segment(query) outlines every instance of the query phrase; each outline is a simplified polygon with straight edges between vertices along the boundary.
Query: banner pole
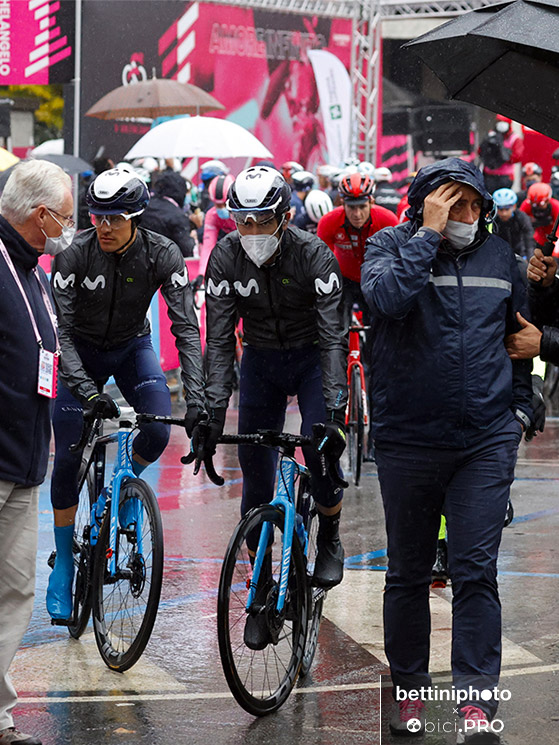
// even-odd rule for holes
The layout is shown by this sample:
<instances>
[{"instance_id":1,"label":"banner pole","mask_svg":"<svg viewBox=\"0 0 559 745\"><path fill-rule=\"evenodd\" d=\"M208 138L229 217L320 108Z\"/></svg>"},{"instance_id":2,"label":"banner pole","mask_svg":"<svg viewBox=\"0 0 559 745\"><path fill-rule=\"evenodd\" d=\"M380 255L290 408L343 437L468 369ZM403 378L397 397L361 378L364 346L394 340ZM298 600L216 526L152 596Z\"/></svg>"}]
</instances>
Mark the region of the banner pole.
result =
<instances>
[{"instance_id":1,"label":"banner pole","mask_svg":"<svg viewBox=\"0 0 559 745\"><path fill-rule=\"evenodd\" d=\"M82 22L82 0L75 0L75 32L74 55L74 107L73 138L73 155L79 157L80 153L80 135L81 93L81 44ZM79 174L76 174L73 179L74 219L77 223L79 188Z\"/></svg>"}]
</instances>

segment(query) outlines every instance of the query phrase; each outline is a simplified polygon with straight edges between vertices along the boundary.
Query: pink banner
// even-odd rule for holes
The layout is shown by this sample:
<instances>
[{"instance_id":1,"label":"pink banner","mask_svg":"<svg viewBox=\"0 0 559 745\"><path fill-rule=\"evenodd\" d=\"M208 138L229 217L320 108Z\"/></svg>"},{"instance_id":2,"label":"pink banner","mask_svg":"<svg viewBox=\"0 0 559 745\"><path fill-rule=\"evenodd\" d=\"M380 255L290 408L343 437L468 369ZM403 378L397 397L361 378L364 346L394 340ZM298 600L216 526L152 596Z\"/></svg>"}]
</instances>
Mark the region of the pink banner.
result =
<instances>
[{"instance_id":1,"label":"pink banner","mask_svg":"<svg viewBox=\"0 0 559 745\"><path fill-rule=\"evenodd\" d=\"M54 82L66 82L72 78L72 53L74 29L73 2L53 2L49 0L0 0L0 85L46 84Z\"/></svg>"}]
</instances>

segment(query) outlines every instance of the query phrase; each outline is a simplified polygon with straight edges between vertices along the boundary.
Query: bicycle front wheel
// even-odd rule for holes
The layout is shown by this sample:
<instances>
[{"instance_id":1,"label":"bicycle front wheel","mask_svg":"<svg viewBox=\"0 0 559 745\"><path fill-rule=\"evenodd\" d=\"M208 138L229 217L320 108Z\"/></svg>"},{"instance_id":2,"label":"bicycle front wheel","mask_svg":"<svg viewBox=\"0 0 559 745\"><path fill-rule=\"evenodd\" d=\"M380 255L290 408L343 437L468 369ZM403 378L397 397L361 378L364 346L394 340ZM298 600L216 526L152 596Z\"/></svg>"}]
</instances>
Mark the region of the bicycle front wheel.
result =
<instances>
[{"instance_id":1,"label":"bicycle front wheel","mask_svg":"<svg viewBox=\"0 0 559 745\"><path fill-rule=\"evenodd\" d=\"M315 503L310 491L310 486L307 480L301 480L297 511L302 515L307 534L306 568L307 574L308 600L308 621L305 648L300 673L300 677L306 676L310 670L316 653L324 600L327 592L322 588L312 586L312 579L317 551L318 515Z\"/></svg>"},{"instance_id":2,"label":"bicycle front wheel","mask_svg":"<svg viewBox=\"0 0 559 745\"><path fill-rule=\"evenodd\" d=\"M110 513L106 514L99 536L96 553L93 580L93 609L95 637L100 654L109 668L122 672L134 665L142 654L150 637L158 610L163 570L163 533L160 513L156 498L148 484L139 479L130 479L123 484L120 495L116 545L110 546ZM115 558L115 572L111 575L110 566L111 555Z\"/></svg>"},{"instance_id":3,"label":"bicycle front wheel","mask_svg":"<svg viewBox=\"0 0 559 745\"><path fill-rule=\"evenodd\" d=\"M280 578L284 523L284 514L274 507L264 505L249 512L240 522L233 534L224 559L219 585L217 618L219 649L225 677L236 700L247 712L258 716L274 712L285 702L297 680L304 652L307 623L307 582L303 552L297 537L293 536L291 558L285 606L280 613L276 607L277 594ZM273 542L271 546L271 563L272 575L264 609L271 641L261 650L250 649L245 643L244 632L248 616L247 603L252 571L246 540L250 533L258 535L266 523L273 529Z\"/></svg>"},{"instance_id":4,"label":"bicycle front wheel","mask_svg":"<svg viewBox=\"0 0 559 745\"><path fill-rule=\"evenodd\" d=\"M364 428L364 419L360 368L355 364L351 372L350 387L350 408L348 426L348 445L350 469L352 473L354 485L358 486L360 481L363 456Z\"/></svg>"},{"instance_id":5,"label":"bicycle front wheel","mask_svg":"<svg viewBox=\"0 0 559 745\"><path fill-rule=\"evenodd\" d=\"M71 621L68 625L68 629L71 636L77 639L82 635L87 626L91 611L91 595L92 561L94 552L89 540L90 530L90 519L91 509L96 499L94 472L94 465L91 464L80 491L78 505L74 523L73 549L74 569L74 580L72 590L73 612ZM87 461L83 459L78 479L80 483L84 476L84 472L87 467Z\"/></svg>"}]
</instances>

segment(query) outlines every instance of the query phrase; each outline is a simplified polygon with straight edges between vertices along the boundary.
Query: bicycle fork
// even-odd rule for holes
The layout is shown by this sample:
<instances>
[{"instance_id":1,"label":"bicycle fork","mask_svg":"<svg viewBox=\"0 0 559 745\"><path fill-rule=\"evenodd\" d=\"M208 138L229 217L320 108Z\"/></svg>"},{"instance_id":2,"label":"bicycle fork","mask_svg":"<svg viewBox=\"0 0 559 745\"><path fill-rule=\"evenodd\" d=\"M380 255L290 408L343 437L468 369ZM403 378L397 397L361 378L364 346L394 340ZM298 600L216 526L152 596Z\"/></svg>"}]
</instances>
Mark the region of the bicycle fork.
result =
<instances>
[{"instance_id":1,"label":"bicycle fork","mask_svg":"<svg viewBox=\"0 0 559 745\"><path fill-rule=\"evenodd\" d=\"M297 464L288 459L281 460L276 497L271 501L270 505L279 509L284 513L284 538L282 546L282 556L279 589L276 606L277 612L281 613L284 607L289 575L291 556L292 543L294 536L295 516L296 512L292 497ZM246 606L247 613L253 602L266 551L273 541L273 534L274 528L272 523L266 522L263 526L260 534Z\"/></svg>"}]
</instances>

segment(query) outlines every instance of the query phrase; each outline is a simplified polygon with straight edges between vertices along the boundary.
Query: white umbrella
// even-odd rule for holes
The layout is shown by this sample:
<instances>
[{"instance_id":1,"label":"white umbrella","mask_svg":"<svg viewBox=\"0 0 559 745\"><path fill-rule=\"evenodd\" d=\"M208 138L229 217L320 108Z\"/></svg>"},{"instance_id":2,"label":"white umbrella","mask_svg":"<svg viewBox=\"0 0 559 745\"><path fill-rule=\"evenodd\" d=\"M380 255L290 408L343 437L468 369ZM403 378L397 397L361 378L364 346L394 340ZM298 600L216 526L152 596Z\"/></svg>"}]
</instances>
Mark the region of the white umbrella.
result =
<instances>
[{"instance_id":1,"label":"white umbrella","mask_svg":"<svg viewBox=\"0 0 559 745\"><path fill-rule=\"evenodd\" d=\"M253 134L239 125L224 119L204 116L193 116L168 120L151 129L129 150L125 157L126 160L142 157L170 158L205 157L215 158L252 157L271 159L273 155Z\"/></svg>"},{"instance_id":2,"label":"white umbrella","mask_svg":"<svg viewBox=\"0 0 559 745\"><path fill-rule=\"evenodd\" d=\"M49 154L60 155L64 154L64 138L54 139L48 140L35 147L30 153L34 156Z\"/></svg>"}]
</instances>

